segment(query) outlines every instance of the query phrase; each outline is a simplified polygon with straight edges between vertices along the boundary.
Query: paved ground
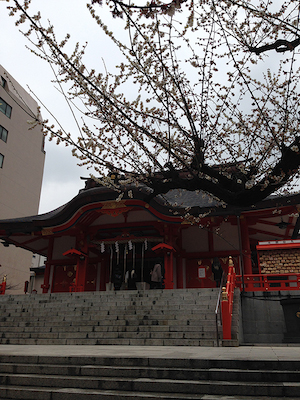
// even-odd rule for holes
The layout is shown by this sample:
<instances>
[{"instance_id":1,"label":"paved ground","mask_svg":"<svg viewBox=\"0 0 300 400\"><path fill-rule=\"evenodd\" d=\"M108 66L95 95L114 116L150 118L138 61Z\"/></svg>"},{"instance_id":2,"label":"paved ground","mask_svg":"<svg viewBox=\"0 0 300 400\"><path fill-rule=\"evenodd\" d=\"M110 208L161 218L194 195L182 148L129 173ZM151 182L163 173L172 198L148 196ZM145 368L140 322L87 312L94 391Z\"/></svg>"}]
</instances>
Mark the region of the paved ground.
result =
<instances>
[{"instance_id":1,"label":"paved ground","mask_svg":"<svg viewBox=\"0 0 300 400\"><path fill-rule=\"evenodd\" d=\"M120 346L116 345L108 346L88 346L80 345L76 346L70 345L51 345L47 346L37 345L0 345L0 355L25 355L48 356L88 356L121 357L139 357L176 358L191 359L189 358L202 359L218 359L261 360L300 360L300 345L296 346L251 346L229 347L203 347L179 346L175 347L167 346Z\"/></svg>"}]
</instances>

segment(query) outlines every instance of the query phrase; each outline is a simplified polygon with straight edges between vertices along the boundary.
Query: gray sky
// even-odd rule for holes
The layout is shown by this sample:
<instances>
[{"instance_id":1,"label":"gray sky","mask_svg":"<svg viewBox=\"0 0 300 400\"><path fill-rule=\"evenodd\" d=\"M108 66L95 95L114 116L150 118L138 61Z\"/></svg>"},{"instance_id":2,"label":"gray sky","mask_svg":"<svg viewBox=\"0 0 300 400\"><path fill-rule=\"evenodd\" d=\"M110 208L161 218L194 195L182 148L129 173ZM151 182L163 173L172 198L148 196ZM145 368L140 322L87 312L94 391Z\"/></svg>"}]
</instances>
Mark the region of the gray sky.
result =
<instances>
[{"instance_id":1,"label":"gray sky","mask_svg":"<svg viewBox=\"0 0 300 400\"><path fill-rule=\"evenodd\" d=\"M51 82L53 76L48 65L30 52L25 46L30 44L19 31L22 27L15 27L15 17L9 17L7 7L8 3L0 0L0 16L1 20L0 29L1 35L0 62L7 71L28 91L27 85L61 122L66 131L72 132L76 128L73 120L62 97ZM111 67L115 65L118 53L114 54L112 45L92 19L86 7L86 0L52 0L48 2L37 0L32 0L33 10L40 10L43 17L48 19L54 24L55 30L62 40L66 33L70 33L75 42L78 41L83 44L88 40L89 44L86 54L87 66L96 68L103 65L103 58L107 66ZM39 213L48 212L71 200L84 185L79 176L88 176L90 172L78 166L76 158L72 157L70 147L55 144L46 140L46 158ZM101 13L109 23L112 19L107 8L103 7ZM47 113L42 109L43 118L47 117Z\"/></svg>"}]
</instances>

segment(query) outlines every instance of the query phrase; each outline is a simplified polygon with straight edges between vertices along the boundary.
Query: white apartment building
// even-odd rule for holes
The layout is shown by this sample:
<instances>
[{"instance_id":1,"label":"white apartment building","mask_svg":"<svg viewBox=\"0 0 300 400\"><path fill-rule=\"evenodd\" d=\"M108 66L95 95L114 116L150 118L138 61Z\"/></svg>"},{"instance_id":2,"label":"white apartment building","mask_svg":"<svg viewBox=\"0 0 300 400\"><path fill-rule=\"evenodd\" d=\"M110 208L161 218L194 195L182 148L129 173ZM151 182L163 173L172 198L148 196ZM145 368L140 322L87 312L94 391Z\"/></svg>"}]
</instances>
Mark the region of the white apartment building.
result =
<instances>
[{"instance_id":1,"label":"white apartment building","mask_svg":"<svg viewBox=\"0 0 300 400\"><path fill-rule=\"evenodd\" d=\"M0 64L0 219L20 218L37 214L39 205L45 156L44 147L44 137L40 127L36 126L30 130L31 124L27 121L33 121L38 112L38 104ZM29 278L32 261L32 253L11 245L7 247L0 243L0 282L5 274L7 277L7 293L24 293L24 283Z\"/></svg>"}]
</instances>

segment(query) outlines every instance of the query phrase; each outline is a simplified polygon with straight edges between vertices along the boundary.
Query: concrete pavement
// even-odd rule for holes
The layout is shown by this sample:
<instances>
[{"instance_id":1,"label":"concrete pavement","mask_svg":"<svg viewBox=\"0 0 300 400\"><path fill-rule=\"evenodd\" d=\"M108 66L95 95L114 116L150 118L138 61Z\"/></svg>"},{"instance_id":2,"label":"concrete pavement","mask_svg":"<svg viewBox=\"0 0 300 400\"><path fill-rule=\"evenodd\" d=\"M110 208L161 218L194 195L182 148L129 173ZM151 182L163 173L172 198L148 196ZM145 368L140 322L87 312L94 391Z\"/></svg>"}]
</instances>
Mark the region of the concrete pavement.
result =
<instances>
[{"instance_id":1,"label":"concrete pavement","mask_svg":"<svg viewBox=\"0 0 300 400\"><path fill-rule=\"evenodd\" d=\"M300 361L300 345L296 346L250 346L228 347L204 347L182 346L128 346L110 345L105 346L99 345L95 346L91 345L50 345L46 346L40 345L0 345L0 355L13 355L26 356L30 355L41 356L60 356L64 357L73 356L110 357L122 358L123 357L147 358L190 359L208 359L231 360L257 360Z\"/></svg>"}]
</instances>

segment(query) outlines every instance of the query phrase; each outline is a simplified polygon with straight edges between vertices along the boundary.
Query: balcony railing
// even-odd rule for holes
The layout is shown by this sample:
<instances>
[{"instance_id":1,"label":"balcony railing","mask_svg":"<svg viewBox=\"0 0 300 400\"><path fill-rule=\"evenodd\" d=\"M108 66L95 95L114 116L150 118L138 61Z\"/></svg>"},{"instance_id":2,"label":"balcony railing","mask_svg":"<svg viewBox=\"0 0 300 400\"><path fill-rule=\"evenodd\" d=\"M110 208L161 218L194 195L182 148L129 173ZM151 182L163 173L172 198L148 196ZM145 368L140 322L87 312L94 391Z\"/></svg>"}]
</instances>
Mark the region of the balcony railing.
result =
<instances>
[{"instance_id":1,"label":"balcony railing","mask_svg":"<svg viewBox=\"0 0 300 400\"><path fill-rule=\"evenodd\" d=\"M242 279L242 275L236 275L236 287L239 287L241 291L243 290L247 292L264 291L285 291L300 290L300 274L294 273L288 273L284 274L262 274L244 275L244 280Z\"/></svg>"}]
</instances>

